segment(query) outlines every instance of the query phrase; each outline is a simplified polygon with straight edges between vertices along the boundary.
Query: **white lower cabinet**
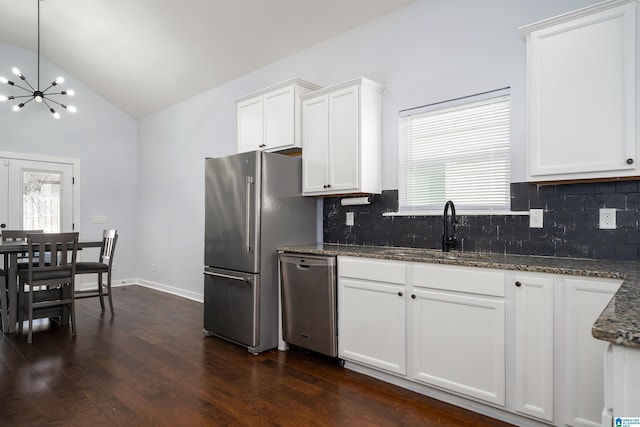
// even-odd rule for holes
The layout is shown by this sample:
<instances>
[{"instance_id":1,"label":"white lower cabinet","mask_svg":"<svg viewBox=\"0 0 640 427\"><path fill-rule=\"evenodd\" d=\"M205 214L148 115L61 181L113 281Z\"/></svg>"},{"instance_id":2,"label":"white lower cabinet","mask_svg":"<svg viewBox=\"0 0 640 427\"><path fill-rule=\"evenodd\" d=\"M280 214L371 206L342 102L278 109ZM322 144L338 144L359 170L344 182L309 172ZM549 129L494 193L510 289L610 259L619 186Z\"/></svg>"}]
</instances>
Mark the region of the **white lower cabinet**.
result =
<instances>
[{"instance_id":1,"label":"white lower cabinet","mask_svg":"<svg viewBox=\"0 0 640 427\"><path fill-rule=\"evenodd\" d=\"M607 344L592 337L591 327L623 280L606 279L461 266L405 262L338 256L339 356L346 361L392 375L405 387L442 398L438 393L450 396L450 400L473 411L481 408L485 413L522 424L566 426L600 426L605 407L604 355ZM614 407L615 393L611 391L607 408Z\"/></svg>"},{"instance_id":2,"label":"white lower cabinet","mask_svg":"<svg viewBox=\"0 0 640 427\"><path fill-rule=\"evenodd\" d=\"M401 263L339 257L338 302L338 326L339 334L338 349L339 357L401 375L406 375L406 333L405 266Z\"/></svg>"},{"instance_id":3,"label":"white lower cabinet","mask_svg":"<svg viewBox=\"0 0 640 427\"><path fill-rule=\"evenodd\" d=\"M413 379L431 385L502 406L505 404L505 312L504 301L474 296L460 295L414 289L411 302L412 320L412 343L413 347L412 372Z\"/></svg>"},{"instance_id":4,"label":"white lower cabinet","mask_svg":"<svg viewBox=\"0 0 640 427\"><path fill-rule=\"evenodd\" d=\"M550 277L542 277L538 275L516 275L513 284L516 288L514 302L515 317L514 321L515 333L515 408L518 412L548 421L553 421L554 416L554 280Z\"/></svg>"},{"instance_id":5,"label":"white lower cabinet","mask_svg":"<svg viewBox=\"0 0 640 427\"><path fill-rule=\"evenodd\" d=\"M564 318L565 353L564 361L565 373L565 424L572 426L600 426L604 405L604 368L603 355L609 343L594 338L591 333L591 327L617 290L620 285L620 280L594 280L574 278L566 278L564 282Z\"/></svg>"}]
</instances>

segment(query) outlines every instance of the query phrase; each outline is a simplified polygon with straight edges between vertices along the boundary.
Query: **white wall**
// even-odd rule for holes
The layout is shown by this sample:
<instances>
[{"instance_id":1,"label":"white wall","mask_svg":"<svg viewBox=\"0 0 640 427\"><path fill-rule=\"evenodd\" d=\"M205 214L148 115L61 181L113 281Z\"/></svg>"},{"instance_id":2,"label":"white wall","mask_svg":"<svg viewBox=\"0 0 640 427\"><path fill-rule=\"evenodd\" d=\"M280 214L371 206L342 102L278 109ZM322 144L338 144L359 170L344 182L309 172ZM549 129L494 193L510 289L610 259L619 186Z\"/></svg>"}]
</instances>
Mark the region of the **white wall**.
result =
<instances>
[{"instance_id":1,"label":"white wall","mask_svg":"<svg viewBox=\"0 0 640 427\"><path fill-rule=\"evenodd\" d=\"M78 112L73 114L58 108L62 118L56 121L42 104L30 103L18 113L11 111L15 101L0 102L0 151L80 159L80 224L75 224L83 239L101 239L103 228L118 228L120 237L117 245L115 261L118 269L114 273L115 280L136 278L136 238L137 182L137 122L57 67L41 59L41 86L61 75L65 77L64 88L76 90L76 96L67 103L78 107ZM0 74L11 80L17 79L11 72L12 66L17 66L33 85L37 80L37 57L34 52L0 43ZM0 94L18 95L21 91L3 84L0 88ZM106 215L107 224L91 224L91 215Z\"/></svg>"},{"instance_id":2,"label":"white wall","mask_svg":"<svg viewBox=\"0 0 640 427\"><path fill-rule=\"evenodd\" d=\"M297 77L327 86L359 76L366 76L386 86L383 97L383 189L397 189L397 118L399 110L508 86L512 87L513 155L513 182L524 180L525 108L525 41L517 27L598 2L593 0L422 0L401 10L186 101L140 121L138 145L139 224L137 240L146 243L138 258L138 276L168 289L177 288L194 297L202 294L203 234L204 227L203 196L204 191L203 158L230 154L236 151L236 119L234 99L292 77Z\"/></svg>"}]
</instances>

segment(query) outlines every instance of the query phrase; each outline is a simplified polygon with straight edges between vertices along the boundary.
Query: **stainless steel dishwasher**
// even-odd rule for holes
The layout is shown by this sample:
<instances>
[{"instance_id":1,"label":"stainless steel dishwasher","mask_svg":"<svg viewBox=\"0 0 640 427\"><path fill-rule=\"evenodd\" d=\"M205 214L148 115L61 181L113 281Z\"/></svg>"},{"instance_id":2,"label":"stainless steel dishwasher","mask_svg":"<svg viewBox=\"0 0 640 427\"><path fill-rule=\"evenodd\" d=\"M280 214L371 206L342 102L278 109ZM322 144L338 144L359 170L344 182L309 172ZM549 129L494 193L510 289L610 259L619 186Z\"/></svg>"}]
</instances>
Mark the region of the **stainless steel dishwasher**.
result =
<instances>
[{"instance_id":1,"label":"stainless steel dishwasher","mask_svg":"<svg viewBox=\"0 0 640 427\"><path fill-rule=\"evenodd\" d=\"M284 253L279 256L280 261L283 325L283 339L288 343L333 357L337 356L336 265L335 257L294 254Z\"/></svg>"}]
</instances>

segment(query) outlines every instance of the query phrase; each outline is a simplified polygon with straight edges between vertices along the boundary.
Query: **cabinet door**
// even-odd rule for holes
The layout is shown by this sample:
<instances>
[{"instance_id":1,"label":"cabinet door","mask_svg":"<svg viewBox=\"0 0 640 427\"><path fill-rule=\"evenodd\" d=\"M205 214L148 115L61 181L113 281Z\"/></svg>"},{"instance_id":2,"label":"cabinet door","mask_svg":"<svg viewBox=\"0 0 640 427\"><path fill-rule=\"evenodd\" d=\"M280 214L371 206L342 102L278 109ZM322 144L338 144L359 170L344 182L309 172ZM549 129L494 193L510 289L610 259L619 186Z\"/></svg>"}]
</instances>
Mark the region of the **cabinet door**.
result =
<instances>
[{"instance_id":1,"label":"cabinet door","mask_svg":"<svg viewBox=\"0 0 640 427\"><path fill-rule=\"evenodd\" d=\"M591 333L592 326L611 299L620 285L620 281L611 281L576 279L565 279L565 300L564 304L565 322L565 397L566 415L565 424L572 426L599 426L604 405L604 354L608 343L594 338Z\"/></svg>"},{"instance_id":2,"label":"cabinet door","mask_svg":"<svg viewBox=\"0 0 640 427\"><path fill-rule=\"evenodd\" d=\"M292 148L296 145L295 136L295 86L290 86L279 90L271 92L264 95L264 142L267 150L276 150L284 148Z\"/></svg>"},{"instance_id":3,"label":"cabinet door","mask_svg":"<svg viewBox=\"0 0 640 427\"><path fill-rule=\"evenodd\" d=\"M329 170L329 182L331 192L340 191L357 190L359 186L359 126L360 122L359 107L359 86L352 86L329 94Z\"/></svg>"},{"instance_id":4,"label":"cabinet door","mask_svg":"<svg viewBox=\"0 0 640 427\"><path fill-rule=\"evenodd\" d=\"M244 101L237 104L238 126L238 152L245 152L257 150L263 148L264 144L263 111L263 99L261 95Z\"/></svg>"},{"instance_id":5,"label":"cabinet door","mask_svg":"<svg viewBox=\"0 0 640 427\"><path fill-rule=\"evenodd\" d=\"M436 292L416 289L412 294L411 308L412 312L413 343L413 376L415 380L496 404L505 406L505 307L504 300Z\"/></svg>"},{"instance_id":6,"label":"cabinet door","mask_svg":"<svg viewBox=\"0 0 640 427\"><path fill-rule=\"evenodd\" d=\"M328 179L328 141L329 136L328 131L328 120L329 116L328 107L328 95L308 99L303 102L303 153L302 157L303 161L303 194L315 194L327 191Z\"/></svg>"},{"instance_id":7,"label":"cabinet door","mask_svg":"<svg viewBox=\"0 0 640 427\"><path fill-rule=\"evenodd\" d=\"M553 308L554 296L553 287L554 279L523 275L515 277L515 362L516 410L522 413L549 421L553 421L554 383L554 312Z\"/></svg>"},{"instance_id":8,"label":"cabinet door","mask_svg":"<svg viewBox=\"0 0 640 427\"><path fill-rule=\"evenodd\" d=\"M637 165L636 129L636 67L635 4L632 3L567 20L532 32L528 38L530 132L529 145L529 166L530 180L591 178L633 175Z\"/></svg>"},{"instance_id":9,"label":"cabinet door","mask_svg":"<svg viewBox=\"0 0 640 427\"><path fill-rule=\"evenodd\" d=\"M404 286L394 285L388 285L364 281L338 278L338 325L339 337L338 341L339 357L401 375L406 375L406 329L405 322L406 310L404 290Z\"/></svg>"}]
</instances>

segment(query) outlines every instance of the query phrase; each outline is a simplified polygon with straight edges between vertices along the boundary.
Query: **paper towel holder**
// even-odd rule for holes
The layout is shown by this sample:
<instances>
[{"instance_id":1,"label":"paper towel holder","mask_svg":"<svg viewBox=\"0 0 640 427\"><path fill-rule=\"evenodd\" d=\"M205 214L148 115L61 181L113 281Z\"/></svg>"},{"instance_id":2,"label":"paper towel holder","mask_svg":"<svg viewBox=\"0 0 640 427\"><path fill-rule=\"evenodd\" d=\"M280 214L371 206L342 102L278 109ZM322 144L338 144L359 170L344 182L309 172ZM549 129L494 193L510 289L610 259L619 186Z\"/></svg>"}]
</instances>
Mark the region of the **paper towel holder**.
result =
<instances>
[{"instance_id":1,"label":"paper towel holder","mask_svg":"<svg viewBox=\"0 0 640 427\"><path fill-rule=\"evenodd\" d=\"M364 196L360 197L355 197L341 198L340 202L342 206L364 205L368 205L372 202L371 201L369 196Z\"/></svg>"}]
</instances>

